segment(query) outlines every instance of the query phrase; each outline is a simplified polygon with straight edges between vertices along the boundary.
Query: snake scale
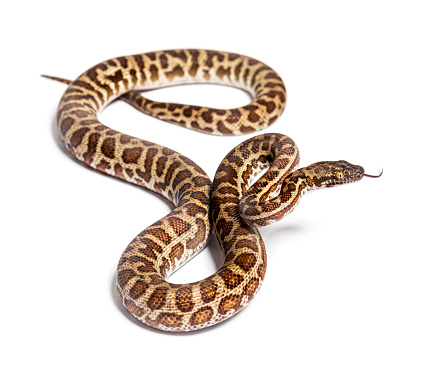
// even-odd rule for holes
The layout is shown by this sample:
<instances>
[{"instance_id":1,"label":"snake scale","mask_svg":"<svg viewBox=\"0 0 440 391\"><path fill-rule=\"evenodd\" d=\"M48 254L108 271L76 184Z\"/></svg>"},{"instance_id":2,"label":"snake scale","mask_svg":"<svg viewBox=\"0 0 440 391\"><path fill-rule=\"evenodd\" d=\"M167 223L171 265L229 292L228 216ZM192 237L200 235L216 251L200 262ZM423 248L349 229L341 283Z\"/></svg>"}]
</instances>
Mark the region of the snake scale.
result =
<instances>
[{"instance_id":1,"label":"snake scale","mask_svg":"<svg viewBox=\"0 0 440 391\"><path fill-rule=\"evenodd\" d=\"M285 86L278 74L265 64L246 56L223 52L193 49L160 51L111 59L90 68L70 84L63 95L57 111L57 122L60 136L69 152L76 158L95 169L144 187L162 195L176 205L173 211L138 234L122 253L117 269L117 290L124 306L138 319L152 327L170 331L191 331L211 326L228 318L246 306L259 290L265 275L267 261L264 243L257 229L280 219L292 211L303 194L312 189L357 181L364 176L364 168L342 161L316 163L298 170L299 153L296 145L288 136L272 133L259 135L242 143L232 150L220 164L212 184L205 172L190 159L168 148L121 133L106 126L98 120L98 114L111 102L120 97L143 112L168 122L214 135L235 135L253 132L269 126L281 115L286 103ZM222 110L189 105L155 102L138 95L136 91L189 83L214 83L232 86L249 91L253 101L244 107ZM169 283L166 278L200 251L210 238L213 226L226 260L220 270L204 280L187 284ZM266 173L249 188L254 176L267 167Z\"/></svg>"}]
</instances>

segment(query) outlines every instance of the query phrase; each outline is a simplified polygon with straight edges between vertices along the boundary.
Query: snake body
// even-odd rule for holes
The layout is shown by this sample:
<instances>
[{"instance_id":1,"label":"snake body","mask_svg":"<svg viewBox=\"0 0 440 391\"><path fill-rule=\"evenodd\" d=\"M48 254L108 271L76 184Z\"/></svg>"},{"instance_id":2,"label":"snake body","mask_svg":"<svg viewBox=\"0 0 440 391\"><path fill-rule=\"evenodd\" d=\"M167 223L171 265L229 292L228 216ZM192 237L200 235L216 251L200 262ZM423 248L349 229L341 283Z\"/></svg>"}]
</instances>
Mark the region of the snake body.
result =
<instances>
[{"instance_id":1,"label":"snake body","mask_svg":"<svg viewBox=\"0 0 440 391\"><path fill-rule=\"evenodd\" d=\"M262 129L275 121L283 111L286 98L284 85L278 74L265 64L251 58L231 53L201 50L173 50L116 58L97 64L69 84L58 107L57 120L60 136L69 152L78 159L93 168L157 192L174 203L176 209L138 234L123 252L117 268L117 290L124 306L138 319L155 328L172 331L191 331L210 326L228 318L246 306L260 289L266 270L265 247L257 228L278 220L292 211L302 195L313 188L333 186L362 178L363 168L343 162L323 162L295 171L299 161L298 148L288 136L273 133L256 136L240 144L227 155L218 168L213 184L203 170L190 159L168 148L118 132L100 123L97 117L101 110L120 96L144 112L166 121L211 134L230 135L247 133ZM135 90L148 90L170 85L207 82L229 85L250 91L252 103L240 108L223 110L187 105L154 102L136 94ZM201 250L209 240L212 224L223 251L225 262L222 268L206 279L190 284L167 283L166 278ZM266 167L268 171L249 189L249 185L256 174Z\"/></svg>"}]
</instances>

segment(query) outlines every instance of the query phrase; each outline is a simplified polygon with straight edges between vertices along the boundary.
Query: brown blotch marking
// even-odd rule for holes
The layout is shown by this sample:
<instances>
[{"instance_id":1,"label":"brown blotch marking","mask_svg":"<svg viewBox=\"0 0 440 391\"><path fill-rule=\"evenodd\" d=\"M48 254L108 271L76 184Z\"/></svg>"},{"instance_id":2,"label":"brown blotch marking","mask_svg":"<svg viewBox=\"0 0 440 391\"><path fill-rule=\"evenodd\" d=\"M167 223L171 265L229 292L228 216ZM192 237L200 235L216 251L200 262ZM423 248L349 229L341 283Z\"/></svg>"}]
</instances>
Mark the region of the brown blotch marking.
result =
<instances>
[{"instance_id":1,"label":"brown blotch marking","mask_svg":"<svg viewBox=\"0 0 440 391\"><path fill-rule=\"evenodd\" d=\"M168 68L168 59L166 55L165 54L161 54L159 58L160 60L161 67L164 69Z\"/></svg>"},{"instance_id":2,"label":"brown blotch marking","mask_svg":"<svg viewBox=\"0 0 440 391\"><path fill-rule=\"evenodd\" d=\"M243 279L243 277L238 274L233 273L230 269L226 268L219 272L219 274L223 279L228 289L233 289L237 287L242 283Z\"/></svg>"},{"instance_id":3,"label":"brown blotch marking","mask_svg":"<svg viewBox=\"0 0 440 391\"><path fill-rule=\"evenodd\" d=\"M201 283L200 288L201 297L203 301L203 302L208 303L214 300L216 296L217 290L217 286L213 281L209 280L206 280Z\"/></svg>"},{"instance_id":4,"label":"brown blotch marking","mask_svg":"<svg viewBox=\"0 0 440 391\"><path fill-rule=\"evenodd\" d=\"M189 287L185 287L178 289L175 296L175 302L180 311L185 312L190 312L194 307L194 305L192 293L192 289Z\"/></svg>"},{"instance_id":5,"label":"brown blotch marking","mask_svg":"<svg viewBox=\"0 0 440 391\"><path fill-rule=\"evenodd\" d=\"M190 50L189 52L192 58L191 62L191 66L189 72L190 76L195 77L200 66L198 59L199 55L199 52L196 50Z\"/></svg>"},{"instance_id":6,"label":"brown blotch marking","mask_svg":"<svg viewBox=\"0 0 440 391\"><path fill-rule=\"evenodd\" d=\"M257 101L258 104L262 105L267 108L266 109L267 113L270 114L276 109L276 106L274 102L270 101L268 102L262 99L261 99Z\"/></svg>"},{"instance_id":7,"label":"brown blotch marking","mask_svg":"<svg viewBox=\"0 0 440 391\"><path fill-rule=\"evenodd\" d=\"M70 143L72 147L76 148L77 147L81 144L84 137L90 130L91 129L87 127L83 127L75 131L72 135L70 139Z\"/></svg>"},{"instance_id":8,"label":"brown blotch marking","mask_svg":"<svg viewBox=\"0 0 440 391\"><path fill-rule=\"evenodd\" d=\"M140 147L136 147L134 148L128 148L124 150L122 155L122 159L126 164L130 164L137 163L142 153L143 149Z\"/></svg>"},{"instance_id":9,"label":"brown blotch marking","mask_svg":"<svg viewBox=\"0 0 440 391\"><path fill-rule=\"evenodd\" d=\"M151 61L155 61L156 59L156 52L149 52L151 53L146 53L146 55Z\"/></svg>"},{"instance_id":10,"label":"brown blotch marking","mask_svg":"<svg viewBox=\"0 0 440 391\"><path fill-rule=\"evenodd\" d=\"M118 284L121 289L124 289L128 282L133 278L137 276L137 275L133 270L129 269L125 269L120 271L117 273L117 280Z\"/></svg>"},{"instance_id":11,"label":"brown blotch marking","mask_svg":"<svg viewBox=\"0 0 440 391\"><path fill-rule=\"evenodd\" d=\"M206 110L208 111L204 111L201 116L206 123L211 124L212 122L212 111L210 110Z\"/></svg>"},{"instance_id":12,"label":"brown blotch marking","mask_svg":"<svg viewBox=\"0 0 440 391\"><path fill-rule=\"evenodd\" d=\"M225 315L232 310L234 310L238 309L239 305L240 305L241 297L237 295L231 295L224 297L221 301L218 308L218 312L223 315Z\"/></svg>"},{"instance_id":13,"label":"brown blotch marking","mask_svg":"<svg viewBox=\"0 0 440 391\"><path fill-rule=\"evenodd\" d=\"M156 170L157 174L159 177L162 176L163 173L165 169L166 163L167 158L163 156L162 156L158 158L156 162Z\"/></svg>"},{"instance_id":14,"label":"brown blotch marking","mask_svg":"<svg viewBox=\"0 0 440 391\"><path fill-rule=\"evenodd\" d=\"M167 106L168 106L168 110L171 112L172 112L178 109L181 109L185 106L181 104L172 103L168 103Z\"/></svg>"},{"instance_id":15,"label":"brown blotch marking","mask_svg":"<svg viewBox=\"0 0 440 391\"><path fill-rule=\"evenodd\" d=\"M234 71L235 77L238 81L239 77L239 76L243 66L243 62L240 62L236 67Z\"/></svg>"},{"instance_id":16,"label":"brown blotch marking","mask_svg":"<svg viewBox=\"0 0 440 391\"><path fill-rule=\"evenodd\" d=\"M189 321L191 325L195 326L200 325L206 323L210 321L214 314L214 310L211 307L207 306L201 308L192 315Z\"/></svg>"},{"instance_id":17,"label":"brown blotch marking","mask_svg":"<svg viewBox=\"0 0 440 391\"><path fill-rule=\"evenodd\" d=\"M176 77L182 77L184 76L184 72L180 65L176 65L171 71L165 73L166 78L171 81Z\"/></svg>"},{"instance_id":18,"label":"brown blotch marking","mask_svg":"<svg viewBox=\"0 0 440 391\"><path fill-rule=\"evenodd\" d=\"M123 144L127 144L131 142L131 141L135 139L131 136L123 134L121 134L120 139L120 143Z\"/></svg>"},{"instance_id":19,"label":"brown blotch marking","mask_svg":"<svg viewBox=\"0 0 440 391\"><path fill-rule=\"evenodd\" d=\"M246 68L243 76L243 80L246 82L248 82L248 79L250 72L249 68Z\"/></svg>"},{"instance_id":20,"label":"brown blotch marking","mask_svg":"<svg viewBox=\"0 0 440 391\"><path fill-rule=\"evenodd\" d=\"M250 112L248 116L248 120L251 122L258 122L260 118L260 116L254 112Z\"/></svg>"},{"instance_id":21,"label":"brown blotch marking","mask_svg":"<svg viewBox=\"0 0 440 391\"><path fill-rule=\"evenodd\" d=\"M192 226L188 223L187 223L180 218L175 217L171 217L167 220L169 220L170 225L177 236L179 236L188 231L191 227Z\"/></svg>"},{"instance_id":22,"label":"brown blotch marking","mask_svg":"<svg viewBox=\"0 0 440 391\"><path fill-rule=\"evenodd\" d=\"M192 121L190 125L191 128L198 131L202 132L211 133L213 131L212 129L207 127L203 128L195 121Z\"/></svg>"},{"instance_id":23,"label":"brown blotch marking","mask_svg":"<svg viewBox=\"0 0 440 391\"><path fill-rule=\"evenodd\" d=\"M151 64L149 70L151 75L150 77L153 82L158 80L159 78L159 72L157 66L155 64Z\"/></svg>"},{"instance_id":24,"label":"brown blotch marking","mask_svg":"<svg viewBox=\"0 0 440 391\"><path fill-rule=\"evenodd\" d=\"M217 128L221 133L226 134L233 134L233 132L227 127L226 127L222 121L218 121L217 124Z\"/></svg>"},{"instance_id":25,"label":"brown blotch marking","mask_svg":"<svg viewBox=\"0 0 440 391\"><path fill-rule=\"evenodd\" d=\"M254 254L246 253L241 253L243 254L238 255L234 261L234 263L240 267L240 268L246 272L247 272L253 268L257 261L257 260ZM241 244L247 246L245 247L249 247L249 241L247 240L240 240ZM254 243L254 248L256 248L256 246Z\"/></svg>"},{"instance_id":26,"label":"brown blotch marking","mask_svg":"<svg viewBox=\"0 0 440 391\"><path fill-rule=\"evenodd\" d=\"M161 308L165 305L168 288L164 287L159 287L155 289L155 290L151 295L147 303L148 309L149 307L152 311L157 310Z\"/></svg>"},{"instance_id":27,"label":"brown blotch marking","mask_svg":"<svg viewBox=\"0 0 440 391\"><path fill-rule=\"evenodd\" d=\"M243 133L250 133L255 131L255 128L251 126L247 126L243 125L240 128L240 132Z\"/></svg>"},{"instance_id":28,"label":"brown blotch marking","mask_svg":"<svg viewBox=\"0 0 440 391\"><path fill-rule=\"evenodd\" d=\"M145 81L146 77L145 79L144 69L145 65L142 55L134 55L134 59L135 59L137 65L138 65L140 72L141 82Z\"/></svg>"},{"instance_id":29,"label":"brown blotch marking","mask_svg":"<svg viewBox=\"0 0 440 391\"><path fill-rule=\"evenodd\" d=\"M218 78L219 77L221 80L224 76L228 76L226 77L230 78L231 70L231 68L230 67L226 68L222 66L217 70L216 74Z\"/></svg>"},{"instance_id":30,"label":"brown blotch marking","mask_svg":"<svg viewBox=\"0 0 440 391\"><path fill-rule=\"evenodd\" d=\"M182 321L183 315L178 315L180 314L165 312L167 313L162 313L157 317L156 321L157 323L170 328L177 328L181 326L182 325Z\"/></svg>"},{"instance_id":31,"label":"brown blotch marking","mask_svg":"<svg viewBox=\"0 0 440 391\"><path fill-rule=\"evenodd\" d=\"M188 107L183 110L183 115L188 118L192 116L192 111L194 110L190 107Z\"/></svg>"},{"instance_id":32,"label":"brown blotch marking","mask_svg":"<svg viewBox=\"0 0 440 391\"><path fill-rule=\"evenodd\" d=\"M121 81L124 81L124 78L121 70L119 69L112 75L108 75L107 78L109 80L113 83L117 84Z\"/></svg>"},{"instance_id":33,"label":"brown blotch marking","mask_svg":"<svg viewBox=\"0 0 440 391\"><path fill-rule=\"evenodd\" d=\"M169 244L171 241L171 236L162 228L149 228L148 230L148 234L152 235L157 238L163 243L165 244Z\"/></svg>"},{"instance_id":34,"label":"brown blotch marking","mask_svg":"<svg viewBox=\"0 0 440 391\"><path fill-rule=\"evenodd\" d=\"M116 59L124 69L128 67L128 62L126 57L124 56L123 56L116 58Z\"/></svg>"},{"instance_id":35,"label":"brown blotch marking","mask_svg":"<svg viewBox=\"0 0 440 391\"><path fill-rule=\"evenodd\" d=\"M97 145L100 138L100 134L98 133L93 133L89 135L88 142L88 149L86 153L84 155L84 162L89 165L90 165L92 161L97 149Z\"/></svg>"},{"instance_id":36,"label":"brown blotch marking","mask_svg":"<svg viewBox=\"0 0 440 391\"><path fill-rule=\"evenodd\" d=\"M107 158L112 159L115 157L115 139L113 138L106 138L102 144L101 147L101 151Z\"/></svg>"},{"instance_id":37,"label":"brown blotch marking","mask_svg":"<svg viewBox=\"0 0 440 391\"><path fill-rule=\"evenodd\" d=\"M226 122L231 123L235 123L239 121L241 117L241 113L240 110L236 109L233 109L229 110L230 115L226 118Z\"/></svg>"},{"instance_id":38,"label":"brown blotch marking","mask_svg":"<svg viewBox=\"0 0 440 391\"><path fill-rule=\"evenodd\" d=\"M130 297L134 300L136 300L145 294L149 285L148 283L143 280L138 280L131 288L129 293Z\"/></svg>"}]
</instances>

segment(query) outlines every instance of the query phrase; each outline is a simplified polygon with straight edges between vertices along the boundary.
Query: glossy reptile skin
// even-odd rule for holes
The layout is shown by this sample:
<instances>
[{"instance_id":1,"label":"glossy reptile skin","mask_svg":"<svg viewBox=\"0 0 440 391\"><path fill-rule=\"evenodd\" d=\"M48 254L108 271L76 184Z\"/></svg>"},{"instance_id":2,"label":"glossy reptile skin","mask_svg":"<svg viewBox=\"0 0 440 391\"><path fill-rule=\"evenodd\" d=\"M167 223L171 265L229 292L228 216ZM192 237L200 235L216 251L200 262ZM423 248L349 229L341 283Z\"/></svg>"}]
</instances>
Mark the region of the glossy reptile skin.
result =
<instances>
[{"instance_id":1,"label":"glossy reptile skin","mask_svg":"<svg viewBox=\"0 0 440 391\"><path fill-rule=\"evenodd\" d=\"M113 130L99 122L97 115L110 102L127 93L124 98L145 112L166 121L212 134L240 134L262 129L276 120L285 107L285 88L280 77L269 67L251 58L229 53L199 50L177 50L122 57L106 61L91 68L70 84L62 97L57 114L58 129L66 147L77 159L98 170L155 191L173 202L176 207L172 212L140 233L128 246L121 257L117 270L117 290L124 305L136 318L153 327L170 331L187 331L200 329L227 319L247 305L260 288L266 269L266 256L264 244L256 228L278 220L291 211L305 192L318 187L327 187L362 179L363 168L343 162L323 162L295 171L299 158L297 147L289 137L278 134L267 134L254 137L233 149L222 162L217 172L211 189L211 181L199 166L184 156L167 148ZM153 102L136 95L131 91L151 89L169 85L206 82L232 85L249 91L254 98L248 106L229 110L220 110L184 105ZM204 280L189 284L171 284L165 279L205 246L210 236L212 222L225 257L225 264L219 271ZM264 176L246 191L255 174L270 166Z\"/></svg>"}]
</instances>

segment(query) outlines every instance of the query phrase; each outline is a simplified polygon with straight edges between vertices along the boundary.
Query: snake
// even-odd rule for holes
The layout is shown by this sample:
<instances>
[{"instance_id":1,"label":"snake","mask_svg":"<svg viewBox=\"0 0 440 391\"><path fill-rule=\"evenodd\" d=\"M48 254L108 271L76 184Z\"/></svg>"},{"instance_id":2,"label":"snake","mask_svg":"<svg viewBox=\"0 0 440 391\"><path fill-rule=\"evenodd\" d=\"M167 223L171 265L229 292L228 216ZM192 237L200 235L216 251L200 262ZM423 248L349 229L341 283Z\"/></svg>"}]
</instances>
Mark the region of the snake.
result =
<instances>
[{"instance_id":1,"label":"snake","mask_svg":"<svg viewBox=\"0 0 440 391\"><path fill-rule=\"evenodd\" d=\"M49 76L45 76L68 84L57 109L56 121L60 137L66 148L76 159L97 170L148 189L170 200L176 206L171 212L139 233L128 245L120 258L116 273L116 289L124 307L136 318L151 327L166 331L181 332L202 329L226 320L247 306L260 289L266 273L267 257L264 243L258 229L281 219L293 211L302 196L311 190L359 181L365 174L363 168L345 161L319 162L299 169L299 149L290 137L277 133L260 134L243 142L229 152L220 164L212 182L202 168L185 156L164 146L125 134L110 128L99 121L98 114L115 99L121 99L147 114L170 123L213 135L240 135L262 130L277 120L283 111L286 103L286 88L281 78L272 68L253 58L228 52L196 49L158 51L109 59L94 66L72 81ZM195 83L211 83L231 86L245 90L253 99L247 106L230 109L217 109L184 104L154 102L137 93L168 86ZM224 265L211 276L196 282L179 284L168 282L167 278L204 248L210 239L214 230L224 256ZM264 174L255 182L256 176L265 170Z\"/></svg>"}]
</instances>

